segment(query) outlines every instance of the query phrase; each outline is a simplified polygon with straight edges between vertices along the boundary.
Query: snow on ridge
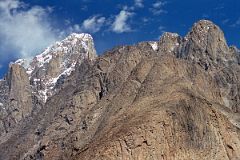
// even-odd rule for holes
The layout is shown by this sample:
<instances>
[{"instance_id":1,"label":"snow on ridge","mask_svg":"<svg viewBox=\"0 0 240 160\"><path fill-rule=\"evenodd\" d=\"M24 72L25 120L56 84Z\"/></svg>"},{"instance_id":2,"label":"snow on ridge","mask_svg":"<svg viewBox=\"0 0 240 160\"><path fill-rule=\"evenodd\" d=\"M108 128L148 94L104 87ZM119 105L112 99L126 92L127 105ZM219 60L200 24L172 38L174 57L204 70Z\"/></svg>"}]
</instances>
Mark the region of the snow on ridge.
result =
<instances>
[{"instance_id":1,"label":"snow on ridge","mask_svg":"<svg viewBox=\"0 0 240 160\"><path fill-rule=\"evenodd\" d=\"M53 56L48 54L51 52L55 53L59 51L63 51L67 52L69 46L70 47L76 45L78 41L81 41L83 46L87 48L86 42L87 42L94 39L92 37L90 34L84 33L79 33L81 34L75 33L73 33L64 39L60 41L55 42L54 44L48 47L40 54L35 56L33 60L34 61L39 62L40 66L45 63L48 63L51 59L52 57ZM15 62L16 63L21 63L26 60L23 59L20 59Z\"/></svg>"},{"instance_id":2,"label":"snow on ridge","mask_svg":"<svg viewBox=\"0 0 240 160\"><path fill-rule=\"evenodd\" d=\"M71 75L71 74L75 69L78 59L74 59L74 55L76 54L80 54L81 59L85 59L89 57L88 55L91 49L90 46L93 41L92 35L83 33L81 34L73 33L67 37L63 40L62 41L58 41L54 44L46 49L45 51L35 57L32 64L29 68L27 72L31 77L31 74L35 68L35 67L45 69L45 64L48 64L55 57L61 56L60 57L60 73L57 75L50 77L41 77L44 79L33 79L34 83L36 83L43 82L44 86L44 88L43 89L39 91L40 96L43 100L45 103L47 100L47 98L53 94L58 81L60 82L63 79Z\"/></svg>"},{"instance_id":3,"label":"snow on ridge","mask_svg":"<svg viewBox=\"0 0 240 160\"><path fill-rule=\"evenodd\" d=\"M50 53L50 48L47 48L43 53L36 56L35 58L38 64L38 67L42 67L45 63L49 63L52 58L52 55L48 53Z\"/></svg>"},{"instance_id":4,"label":"snow on ridge","mask_svg":"<svg viewBox=\"0 0 240 160\"><path fill-rule=\"evenodd\" d=\"M58 77L52 78L48 81L50 82L47 82L47 86L51 86L50 87L52 90L53 88L57 82L60 78L62 76L70 76L73 71L75 70L76 62L72 63L72 64L69 68L65 69L62 73L57 76Z\"/></svg>"},{"instance_id":5,"label":"snow on ridge","mask_svg":"<svg viewBox=\"0 0 240 160\"><path fill-rule=\"evenodd\" d=\"M19 59L14 62L9 63L11 64L17 64L25 68L26 70L29 66L29 59Z\"/></svg>"},{"instance_id":6,"label":"snow on ridge","mask_svg":"<svg viewBox=\"0 0 240 160\"><path fill-rule=\"evenodd\" d=\"M158 43L156 42L151 42L149 43L154 51L157 51L158 49Z\"/></svg>"},{"instance_id":7,"label":"snow on ridge","mask_svg":"<svg viewBox=\"0 0 240 160\"><path fill-rule=\"evenodd\" d=\"M79 39L82 39L84 41L93 40L92 36L90 34L86 33L79 33L81 34L76 33L72 33L72 35L71 33L69 37L75 37Z\"/></svg>"},{"instance_id":8,"label":"snow on ridge","mask_svg":"<svg viewBox=\"0 0 240 160\"><path fill-rule=\"evenodd\" d=\"M26 62L25 61L24 59L19 59L14 62L16 64L22 65Z\"/></svg>"},{"instance_id":9,"label":"snow on ridge","mask_svg":"<svg viewBox=\"0 0 240 160\"><path fill-rule=\"evenodd\" d=\"M93 39L91 35L86 33L79 33L81 34L75 33L73 33L64 39L60 41L55 42L54 44L48 47L40 54L35 56L32 61L33 62L31 66L31 63L30 65L27 69L27 72L30 76L31 74L35 68L35 67L39 67L38 68L45 66L43 65L46 64L50 62L53 58L53 57L58 55L58 53L70 54L74 54L71 51L72 48L77 45L77 43L81 44L84 49L86 52L87 55L89 49L88 45L89 41L93 41ZM83 58L84 58L88 57L85 55Z\"/></svg>"},{"instance_id":10,"label":"snow on ridge","mask_svg":"<svg viewBox=\"0 0 240 160\"><path fill-rule=\"evenodd\" d=\"M59 80L60 80L62 76L64 78L70 76L73 71L75 70L76 62L74 62L70 67L66 69L60 74L56 77L51 78L44 84L46 85L44 89L39 91L39 93L44 102L46 102L48 98L48 97L52 95L52 92L58 81ZM34 81L42 81L39 79L34 79Z\"/></svg>"}]
</instances>

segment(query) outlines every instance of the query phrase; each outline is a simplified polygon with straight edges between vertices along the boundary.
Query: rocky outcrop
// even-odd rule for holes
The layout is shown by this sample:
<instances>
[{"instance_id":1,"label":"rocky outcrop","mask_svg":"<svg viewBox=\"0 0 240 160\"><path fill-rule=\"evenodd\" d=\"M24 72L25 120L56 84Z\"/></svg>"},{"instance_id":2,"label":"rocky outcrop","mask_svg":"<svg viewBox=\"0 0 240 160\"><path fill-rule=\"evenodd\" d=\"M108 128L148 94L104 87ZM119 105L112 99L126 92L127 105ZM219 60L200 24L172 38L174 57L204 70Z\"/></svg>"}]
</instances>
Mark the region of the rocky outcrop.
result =
<instances>
[{"instance_id":1,"label":"rocky outcrop","mask_svg":"<svg viewBox=\"0 0 240 160\"><path fill-rule=\"evenodd\" d=\"M26 74L26 70L21 66L17 64L10 64L9 74L8 72L6 79L1 81L2 90L1 114L0 113L1 120L0 131L1 129L0 135L2 135L9 132L10 129L15 127L17 123L18 123L27 116L31 113L33 104L32 103L32 96L30 84L28 75Z\"/></svg>"},{"instance_id":2,"label":"rocky outcrop","mask_svg":"<svg viewBox=\"0 0 240 160\"><path fill-rule=\"evenodd\" d=\"M13 120L14 118L16 122L18 122L28 114L31 112L32 106L31 87L30 88L29 78L27 74L26 75L26 70L21 66L17 64L11 64L10 66L10 70L7 77L7 80L9 84L9 94L8 101L9 99L8 108L9 112L12 114Z\"/></svg>"},{"instance_id":3,"label":"rocky outcrop","mask_svg":"<svg viewBox=\"0 0 240 160\"><path fill-rule=\"evenodd\" d=\"M239 52L237 48L227 46L223 33L216 25L209 21L203 20L195 24L185 38L172 33L165 33L159 42L142 42L134 46L124 46L115 48L98 57L94 61L88 58L77 64L76 67L61 86L58 92L49 97L44 106L29 118L25 118L13 132L0 141L0 159L22 159L26 160L33 159L55 160L64 159L86 160L127 159L164 159L194 160L211 159L222 160L229 159L234 160L240 159L240 134L239 91L240 79Z\"/></svg>"}]
</instances>

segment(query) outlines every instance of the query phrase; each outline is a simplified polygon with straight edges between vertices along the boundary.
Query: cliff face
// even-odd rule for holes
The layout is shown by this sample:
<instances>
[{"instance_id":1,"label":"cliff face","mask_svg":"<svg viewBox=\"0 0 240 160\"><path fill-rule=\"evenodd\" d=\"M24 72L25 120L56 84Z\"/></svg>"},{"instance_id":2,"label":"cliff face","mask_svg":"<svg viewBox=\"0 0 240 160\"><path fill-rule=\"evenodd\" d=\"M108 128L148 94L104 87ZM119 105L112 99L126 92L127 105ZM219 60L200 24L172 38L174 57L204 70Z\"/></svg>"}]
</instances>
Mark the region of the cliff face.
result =
<instances>
[{"instance_id":1,"label":"cliff face","mask_svg":"<svg viewBox=\"0 0 240 160\"><path fill-rule=\"evenodd\" d=\"M142 42L134 46L126 46L115 48L99 57L83 59L81 63L77 63L74 70L68 75L55 93L46 100L38 110L34 109L34 113L27 118L23 117L21 122L8 133L0 137L0 159L42 159L46 160L71 159L81 160L96 159L130 159L161 159L166 160L177 159L181 160L192 159L223 159L240 160L240 120L239 95L240 81L239 50L234 47L228 47L222 31L216 25L209 21L202 20L195 24L189 33L184 38L172 33L165 33L158 42ZM16 84L23 94L20 97L18 91L8 95L27 105L29 94L28 89L29 83L27 77L23 83ZM4 101L5 90L1 88L1 96ZM18 73L16 78L20 76L25 77L25 73ZM23 110L28 110L29 107L19 107ZM6 100L5 104L12 104ZM0 81L1 86L4 81ZM13 116L16 120L18 116Z\"/></svg>"}]
</instances>

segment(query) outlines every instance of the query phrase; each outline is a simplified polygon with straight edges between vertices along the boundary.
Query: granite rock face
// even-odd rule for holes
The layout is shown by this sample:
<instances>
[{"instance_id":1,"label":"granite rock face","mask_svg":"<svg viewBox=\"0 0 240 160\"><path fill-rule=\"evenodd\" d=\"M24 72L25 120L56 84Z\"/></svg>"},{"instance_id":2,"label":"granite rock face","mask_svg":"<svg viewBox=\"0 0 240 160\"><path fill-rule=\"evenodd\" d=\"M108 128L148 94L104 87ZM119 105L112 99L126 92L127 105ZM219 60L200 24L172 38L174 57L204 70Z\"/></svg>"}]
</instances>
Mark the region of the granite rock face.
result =
<instances>
[{"instance_id":1,"label":"granite rock face","mask_svg":"<svg viewBox=\"0 0 240 160\"><path fill-rule=\"evenodd\" d=\"M142 42L136 45L117 47L98 57L81 59L81 63L76 63L75 69L65 79L63 84L60 83L58 91L48 97L46 101L42 101L32 83L29 85L28 78L20 84L15 84L24 94L19 96L20 91L8 95L3 84L10 80L0 80L1 96L1 103L9 105L8 96L15 97L19 102L27 104L29 95L37 95L32 101L39 98L39 108L34 105L30 106L31 115L21 120L11 131L0 137L0 159L8 160L21 159L27 160L34 159L55 160L66 159L83 160L106 159L139 160L145 159L168 160L174 159L185 160L197 159L235 160L240 159L240 111L239 107L240 101L240 79L239 50L235 47L228 47L223 33L219 27L209 21L201 20L195 24L185 38L173 33L165 33L158 42ZM24 68L20 65L16 65L22 70L17 72L16 78L20 76L25 77ZM55 69L48 73L59 75ZM29 86L35 89L29 93ZM28 107L24 107L20 110L28 110Z\"/></svg>"}]
</instances>

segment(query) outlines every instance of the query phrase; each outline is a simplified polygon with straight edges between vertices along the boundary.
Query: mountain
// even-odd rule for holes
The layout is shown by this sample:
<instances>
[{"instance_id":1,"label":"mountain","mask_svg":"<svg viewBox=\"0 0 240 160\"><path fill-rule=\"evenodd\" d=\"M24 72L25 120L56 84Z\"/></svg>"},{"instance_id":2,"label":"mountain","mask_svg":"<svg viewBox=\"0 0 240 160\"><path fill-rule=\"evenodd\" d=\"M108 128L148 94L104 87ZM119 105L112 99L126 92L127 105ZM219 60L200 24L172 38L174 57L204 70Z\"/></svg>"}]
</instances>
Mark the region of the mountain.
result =
<instances>
[{"instance_id":1,"label":"mountain","mask_svg":"<svg viewBox=\"0 0 240 160\"><path fill-rule=\"evenodd\" d=\"M75 68L77 64L79 65L83 61L87 59L89 60L93 60L97 57L93 42L91 35L87 34L77 34L73 33L65 39L60 42L57 42L53 45L49 47L42 53L38 55L31 61L29 66L25 67L30 78L30 83L35 89L38 93L43 102L46 102L47 98L53 95L55 90L60 86L60 84L64 83L65 78L68 77ZM14 62L23 66L26 60L25 60L20 59Z\"/></svg>"},{"instance_id":2,"label":"mountain","mask_svg":"<svg viewBox=\"0 0 240 160\"><path fill-rule=\"evenodd\" d=\"M33 59L28 67L23 59L11 64L7 75L0 83L0 159L7 160L23 160L38 159L51 160L70 159L79 160L134 159L138 160L148 159L165 160L172 159L185 160L192 159L197 160L208 159L223 160L228 159L235 160L240 159L240 67L239 50L233 46L228 46L223 33L221 29L211 21L202 20L194 24L186 36L182 37L175 33L164 33L159 41L142 42L132 46L119 46L98 57L95 51L92 37L87 34L72 34L64 40L55 44Z\"/></svg>"},{"instance_id":3,"label":"mountain","mask_svg":"<svg viewBox=\"0 0 240 160\"><path fill-rule=\"evenodd\" d=\"M0 81L0 89L1 87L0 96L0 103L3 107L1 108L2 117L1 115L2 122L1 120L0 131L1 129L0 135L8 133L9 128L14 128L16 124L26 117L33 113L37 113L39 109L43 107L47 100L49 98L57 93L64 85L68 83L66 80L71 74L75 70L76 66L80 65L84 61L93 61L97 57L96 52L94 48L93 39L90 34L77 34L73 33L65 39L59 42L57 42L35 57L29 62L25 59L20 59L13 63L9 64L9 71L7 75L4 79Z\"/></svg>"}]
</instances>

